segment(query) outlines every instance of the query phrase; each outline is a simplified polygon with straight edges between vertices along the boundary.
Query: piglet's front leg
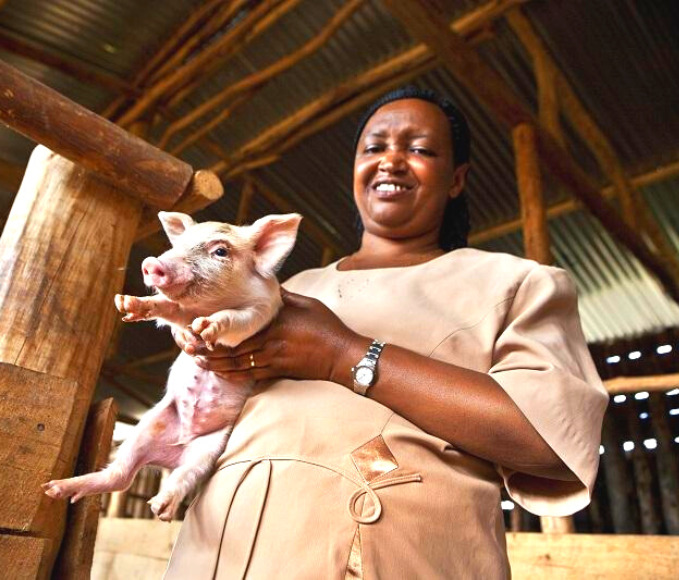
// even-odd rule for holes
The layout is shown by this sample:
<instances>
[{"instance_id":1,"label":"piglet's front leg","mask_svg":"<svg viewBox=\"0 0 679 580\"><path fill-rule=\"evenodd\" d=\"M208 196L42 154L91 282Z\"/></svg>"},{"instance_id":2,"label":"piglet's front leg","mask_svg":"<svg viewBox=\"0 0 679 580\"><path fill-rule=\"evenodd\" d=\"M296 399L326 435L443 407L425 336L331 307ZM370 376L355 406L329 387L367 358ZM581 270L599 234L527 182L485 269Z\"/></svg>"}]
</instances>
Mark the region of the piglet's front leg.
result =
<instances>
[{"instance_id":1,"label":"piglet's front leg","mask_svg":"<svg viewBox=\"0 0 679 580\"><path fill-rule=\"evenodd\" d=\"M217 343L233 348L263 328L273 317L275 313L275 308L272 304L270 307L223 310L209 316L196 318L191 325L191 330L202 338L208 349L212 350Z\"/></svg>"},{"instance_id":2,"label":"piglet's front leg","mask_svg":"<svg viewBox=\"0 0 679 580\"><path fill-rule=\"evenodd\" d=\"M118 311L124 314L122 320L126 322L133 322L145 320L161 319L180 324L186 323L183 319L180 306L175 302L169 300L165 297L161 295L142 297L116 294L114 300L115 305Z\"/></svg>"}]
</instances>

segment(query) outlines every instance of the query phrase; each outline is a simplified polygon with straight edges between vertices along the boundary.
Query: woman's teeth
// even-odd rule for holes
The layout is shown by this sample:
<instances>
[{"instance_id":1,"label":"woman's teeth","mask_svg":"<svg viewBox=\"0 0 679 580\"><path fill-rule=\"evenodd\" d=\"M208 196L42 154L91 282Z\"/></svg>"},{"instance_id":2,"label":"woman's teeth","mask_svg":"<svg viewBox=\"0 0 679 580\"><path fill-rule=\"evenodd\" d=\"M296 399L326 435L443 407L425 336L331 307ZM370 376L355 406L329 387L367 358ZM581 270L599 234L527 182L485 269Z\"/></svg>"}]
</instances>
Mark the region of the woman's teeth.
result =
<instances>
[{"instance_id":1,"label":"woman's teeth","mask_svg":"<svg viewBox=\"0 0 679 580\"><path fill-rule=\"evenodd\" d=\"M379 184L375 189L378 191L388 192L403 191L409 188L401 185L392 184L388 184Z\"/></svg>"}]
</instances>

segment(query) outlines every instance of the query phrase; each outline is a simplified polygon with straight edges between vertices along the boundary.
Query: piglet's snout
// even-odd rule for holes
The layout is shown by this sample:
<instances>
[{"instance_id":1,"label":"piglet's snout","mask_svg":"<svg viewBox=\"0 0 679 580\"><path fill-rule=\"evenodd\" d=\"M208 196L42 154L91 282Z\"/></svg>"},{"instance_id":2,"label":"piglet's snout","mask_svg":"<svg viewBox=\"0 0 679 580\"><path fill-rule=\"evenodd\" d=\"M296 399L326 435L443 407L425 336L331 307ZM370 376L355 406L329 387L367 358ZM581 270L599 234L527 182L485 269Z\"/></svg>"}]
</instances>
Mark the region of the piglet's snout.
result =
<instances>
[{"instance_id":1,"label":"piglet's snout","mask_svg":"<svg viewBox=\"0 0 679 580\"><path fill-rule=\"evenodd\" d=\"M144 260L142 264L142 270L145 284L148 286L152 286L161 288L168 285L171 281L170 278L169 271L156 257L149 257Z\"/></svg>"}]
</instances>

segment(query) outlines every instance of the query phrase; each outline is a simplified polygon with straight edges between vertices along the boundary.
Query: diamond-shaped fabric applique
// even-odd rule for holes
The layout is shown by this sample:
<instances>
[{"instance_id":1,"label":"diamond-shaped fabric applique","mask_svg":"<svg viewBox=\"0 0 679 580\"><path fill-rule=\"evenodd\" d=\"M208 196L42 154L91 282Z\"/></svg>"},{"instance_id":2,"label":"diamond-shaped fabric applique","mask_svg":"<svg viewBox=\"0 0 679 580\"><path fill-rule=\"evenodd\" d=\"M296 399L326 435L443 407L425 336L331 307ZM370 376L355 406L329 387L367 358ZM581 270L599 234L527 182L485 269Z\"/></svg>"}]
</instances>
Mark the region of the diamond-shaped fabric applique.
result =
<instances>
[{"instance_id":1,"label":"diamond-shaped fabric applique","mask_svg":"<svg viewBox=\"0 0 679 580\"><path fill-rule=\"evenodd\" d=\"M394 456L380 434L352 452L351 457L354 464L359 472L367 482L369 482L382 475L398 468L399 466Z\"/></svg>"}]
</instances>

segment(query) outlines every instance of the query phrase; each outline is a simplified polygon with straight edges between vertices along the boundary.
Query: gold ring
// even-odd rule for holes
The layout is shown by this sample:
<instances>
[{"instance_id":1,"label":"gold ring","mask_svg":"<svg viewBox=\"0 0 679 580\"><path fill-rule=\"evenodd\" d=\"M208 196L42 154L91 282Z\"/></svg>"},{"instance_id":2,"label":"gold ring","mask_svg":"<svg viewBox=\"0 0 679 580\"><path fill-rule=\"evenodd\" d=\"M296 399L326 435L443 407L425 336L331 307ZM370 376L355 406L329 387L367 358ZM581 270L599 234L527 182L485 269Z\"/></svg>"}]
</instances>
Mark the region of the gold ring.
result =
<instances>
[{"instance_id":1,"label":"gold ring","mask_svg":"<svg viewBox=\"0 0 679 580\"><path fill-rule=\"evenodd\" d=\"M253 369L256 365L255 364L254 354L252 353L251 352L249 356L250 360L250 365Z\"/></svg>"}]
</instances>

